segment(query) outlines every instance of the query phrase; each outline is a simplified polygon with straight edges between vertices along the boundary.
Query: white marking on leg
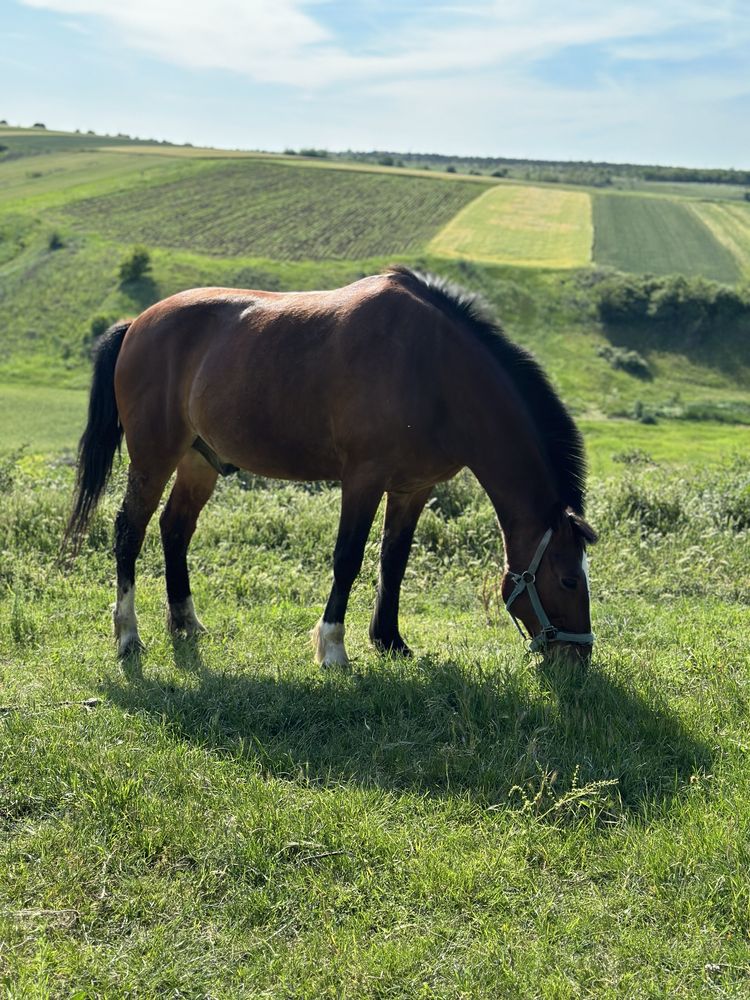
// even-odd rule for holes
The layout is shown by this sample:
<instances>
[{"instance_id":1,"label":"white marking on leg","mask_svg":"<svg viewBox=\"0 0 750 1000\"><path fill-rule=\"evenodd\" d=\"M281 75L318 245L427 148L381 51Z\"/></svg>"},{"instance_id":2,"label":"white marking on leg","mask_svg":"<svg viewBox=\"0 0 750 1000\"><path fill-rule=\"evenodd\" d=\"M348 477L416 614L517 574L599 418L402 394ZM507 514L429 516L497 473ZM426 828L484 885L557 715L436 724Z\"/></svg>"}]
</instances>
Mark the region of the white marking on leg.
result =
<instances>
[{"instance_id":1,"label":"white marking on leg","mask_svg":"<svg viewBox=\"0 0 750 1000\"><path fill-rule=\"evenodd\" d=\"M117 601L114 611L114 626L115 636L118 641L118 655L123 656L135 649L141 648L142 644L138 632L137 616L135 610L135 584L124 591L118 590Z\"/></svg>"},{"instance_id":2,"label":"white marking on leg","mask_svg":"<svg viewBox=\"0 0 750 1000\"><path fill-rule=\"evenodd\" d=\"M188 596L184 601L169 605L169 628L173 633L182 632L189 636L205 632L205 628L197 616L194 607L192 596Z\"/></svg>"},{"instance_id":3,"label":"white marking on leg","mask_svg":"<svg viewBox=\"0 0 750 1000\"><path fill-rule=\"evenodd\" d=\"M317 661L321 666L349 666L349 660L344 645L344 623L329 623L321 619L316 625L311 634Z\"/></svg>"},{"instance_id":4,"label":"white marking on leg","mask_svg":"<svg viewBox=\"0 0 750 1000\"><path fill-rule=\"evenodd\" d=\"M590 586L589 567L589 563L586 551L584 550L582 557L582 570L586 580L587 591L590 595Z\"/></svg>"}]
</instances>

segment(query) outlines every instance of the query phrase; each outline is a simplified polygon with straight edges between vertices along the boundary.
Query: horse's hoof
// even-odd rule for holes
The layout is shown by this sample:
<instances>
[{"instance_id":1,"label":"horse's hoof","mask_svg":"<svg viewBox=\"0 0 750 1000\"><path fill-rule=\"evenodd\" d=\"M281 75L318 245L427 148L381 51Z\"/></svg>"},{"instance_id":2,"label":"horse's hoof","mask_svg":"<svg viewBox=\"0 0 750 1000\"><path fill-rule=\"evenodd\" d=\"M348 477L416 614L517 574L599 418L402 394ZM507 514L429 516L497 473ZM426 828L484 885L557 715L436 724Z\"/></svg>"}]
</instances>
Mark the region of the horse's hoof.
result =
<instances>
[{"instance_id":1,"label":"horse's hoof","mask_svg":"<svg viewBox=\"0 0 750 1000\"><path fill-rule=\"evenodd\" d=\"M206 629L195 613L192 598L188 597L185 601L167 607L167 626L170 633L175 637L192 638L205 633Z\"/></svg>"},{"instance_id":2,"label":"horse's hoof","mask_svg":"<svg viewBox=\"0 0 750 1000\"><path fill-rule=\"evenodd\" d=\"M344 625L340 623L331 623L325 622L321 619L311 632L311 638L315 652L317 661L322 668L330 668L349 669L350 662L344 646Z\"/></svg>"},{"instance_id":3,"label":"horse's hoof","mask_svg":"<svg viewBox=\"0 0 750 1000\"><path fill-rule=\"evenodd\" d=\"M122 660L141 653L146 649L137 633L131 633L120 637L118 644L118 658Z\"/></svg>"},{"instance_id":4,"label":"horse's hoof","mask_svg":"<svg viewBox=\"0 0 750 1000\"><path fill-rule=\"evenodd\" d=\"M399 636L399 639L389 642L384 641L376 638L371 638L372 643L377 652L383 656L413 658L414 654L410 647Z\"/></svg>"}]
</instances>

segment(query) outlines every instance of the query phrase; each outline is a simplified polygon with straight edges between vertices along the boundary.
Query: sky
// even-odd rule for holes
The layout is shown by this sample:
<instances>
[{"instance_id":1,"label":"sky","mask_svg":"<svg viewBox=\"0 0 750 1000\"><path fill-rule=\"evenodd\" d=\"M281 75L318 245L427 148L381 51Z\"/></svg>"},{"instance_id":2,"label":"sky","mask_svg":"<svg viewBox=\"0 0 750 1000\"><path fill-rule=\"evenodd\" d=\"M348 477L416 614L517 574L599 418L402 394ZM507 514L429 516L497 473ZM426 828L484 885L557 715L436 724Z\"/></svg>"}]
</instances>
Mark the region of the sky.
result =
<instances>
[{"instance_id":1,"label":"sky","mask_svg":"<svg viewBox=\"0 0 750 1000\"><path fill-rule=\"evenodd\" d=\"M750 168L750 0L565 0L169 0L0 0L0 118L15 124L45 123L49 128L89 130L231 148L275 150L308 147L514 157Z\"/></svg>"}]
</instances>

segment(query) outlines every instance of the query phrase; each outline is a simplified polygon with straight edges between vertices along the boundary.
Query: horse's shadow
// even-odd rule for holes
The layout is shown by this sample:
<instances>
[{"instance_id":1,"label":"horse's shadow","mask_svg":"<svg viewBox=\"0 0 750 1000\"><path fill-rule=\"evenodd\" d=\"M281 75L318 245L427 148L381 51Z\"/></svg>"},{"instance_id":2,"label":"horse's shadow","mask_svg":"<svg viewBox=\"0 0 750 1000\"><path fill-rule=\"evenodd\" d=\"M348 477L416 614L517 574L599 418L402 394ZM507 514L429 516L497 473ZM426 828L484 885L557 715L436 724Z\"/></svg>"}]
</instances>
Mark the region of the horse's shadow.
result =
<instances>
[{"instance_id":1,"label":"horse's shadow","mask_svg":"<svg viewBox=\"0 0 750 1000\"><path fill-rule=\"evenodd\" d=\"M653 812L653 806L668 801L711 765L710 748L687 729L670 707L650 702L593 666L587 671L548 664L540 666L531 684L522 667L489 674L478 667L458 666L454 661L425 657L408 666L397 660L376 661L360 674L322 673L284 678L212 670L206 666L198 644L186 640L174 642L174 660L185 681L144 678L138 660L107 681L107 697L129 711L149 714L169 726L174 736L251 763L255 773L316 784L341 783L441 797L470 795L475 802L495 809L520 807L554 818L586 811L605 823Z\"/></svg>"}]
</instances>

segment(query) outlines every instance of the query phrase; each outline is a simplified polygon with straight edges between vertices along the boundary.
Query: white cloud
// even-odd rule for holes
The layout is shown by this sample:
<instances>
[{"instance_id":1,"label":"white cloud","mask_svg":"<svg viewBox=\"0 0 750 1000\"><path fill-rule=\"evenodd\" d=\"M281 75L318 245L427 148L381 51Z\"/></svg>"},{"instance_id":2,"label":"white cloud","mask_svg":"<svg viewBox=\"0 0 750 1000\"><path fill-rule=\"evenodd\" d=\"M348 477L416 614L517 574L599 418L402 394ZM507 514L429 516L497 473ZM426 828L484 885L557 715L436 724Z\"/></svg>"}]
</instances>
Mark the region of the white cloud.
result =
<instances>
[{"instance_id":1,"label":"white cloud","mask_svg":"<svg viewBox=\"0 0 750 1000\"><path fill-rule=\"evenodd\" d=\"M67 15L87 15L101 18L120 32L123 43L171 63L196 69L226 69L259 81L310 89L369 80L412 80L426 76L471 73L494 67L506 72L573 46L599 43L617 49L629 58L659 58L671 45L663 37L673 29L691 25L705 30L705 48L728 44L721 27L734 30L746 17L735 12L734 2L695 0L663 0L659 4L642 0L608 5L597 0L569 0L565 3L546 0L491 0L446 6L426 2L421 9L406 7L394 29L384 13L380 36L361 40L356 49L344 46L314 13L323 3L299 0L173 0L22 0L26 5L54 10Z\"/></svg>"}]
</instances>

